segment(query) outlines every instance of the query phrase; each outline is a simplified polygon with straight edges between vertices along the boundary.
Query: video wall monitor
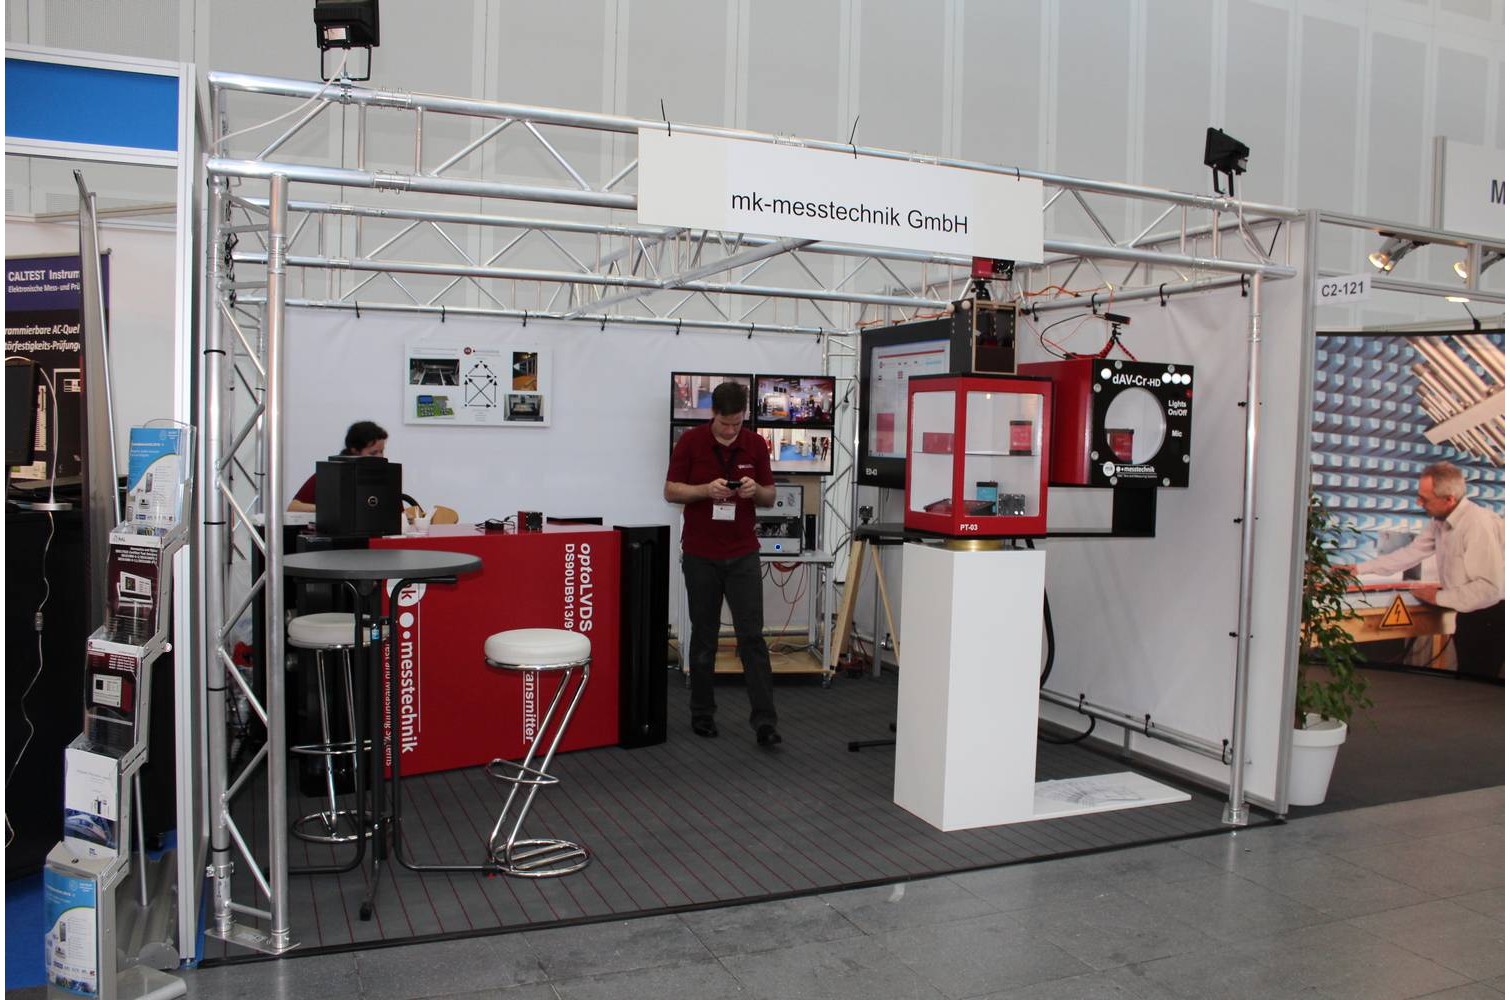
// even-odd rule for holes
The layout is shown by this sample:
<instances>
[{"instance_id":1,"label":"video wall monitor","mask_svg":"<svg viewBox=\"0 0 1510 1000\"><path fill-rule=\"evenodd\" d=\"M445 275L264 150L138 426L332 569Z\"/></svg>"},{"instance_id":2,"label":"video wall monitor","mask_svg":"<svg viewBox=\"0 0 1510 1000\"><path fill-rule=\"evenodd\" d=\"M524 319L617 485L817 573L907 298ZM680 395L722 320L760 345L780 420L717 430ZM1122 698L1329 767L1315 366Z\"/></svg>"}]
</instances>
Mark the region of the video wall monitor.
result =
<instances>
[{"instance_id":1,"label":"video wall monitor","mask_svg":"<svg viewBox=\"0 0 1510 1000\"><path fill-rule=\"evenodd\" d=\"M29 361L16 361L5 364L5 454L6 466L28 465L33 462L37 420L36 365Z\"/></svg>"},{"instance_id":2,"label":"video wall monitor","mask_svg":"<svg viewBox=\"0 0 1510 1000\"><path fill-rule=\"evenodd\" d=\"M908 380L913 376L969 371L969 342L952 336L951 320L947 317L861 332L859 442L858 484L897 489L904 488L907 434Z\"/></svg>"},{"instance_id":3,"label":"video wall monitor","mask_svg":"<svg viewBox=\"0 0 1510 1000\"><path fill-rule=\"evenodd\" d=\"M804 427L756 427L757 432L766 442L774 474L797 474L832 475L834 462L833 430Z\"/></svg>"},{"instance_id":4,"label":"video wall monitor","mask_svg":"<svg viewBox=\"0 0 1510 1000\"><path fill-rule=\"evenodd\" d=\"M677 443L685 432L692 427L704 426L699 422L688 422L690 423L672 424L670 428L670 448L668 452L668 458L670 452L674 452Z\"/></svg>"},{"instance_id":5,"label":"video wall monitor","mask_svg":"<svg viewBox=\"0 0 1510 1000\"><path fill-rule=\"evenodd\" d=\"M754 409L754 422L757 427L799 427L832 428L834 424L834 406L836 379L831 376L797 376L756 374L755 378Z\"/></svg>"},{"instance_id":6,"label":"video wall monitor","mask_svg":"<svg viewBox=\"0 0 1510 1000\"><path fill-rule=\"evenodd\" d=\"M671 377L671 421L707 421L713 418L712 399L713 391L720 384L728 381L741 382L749 395L753 396L753 380L750 374L729 374L682 372L672 372ZM746 420L750 416L747 409Z\"/></svg>"}]
</instances>

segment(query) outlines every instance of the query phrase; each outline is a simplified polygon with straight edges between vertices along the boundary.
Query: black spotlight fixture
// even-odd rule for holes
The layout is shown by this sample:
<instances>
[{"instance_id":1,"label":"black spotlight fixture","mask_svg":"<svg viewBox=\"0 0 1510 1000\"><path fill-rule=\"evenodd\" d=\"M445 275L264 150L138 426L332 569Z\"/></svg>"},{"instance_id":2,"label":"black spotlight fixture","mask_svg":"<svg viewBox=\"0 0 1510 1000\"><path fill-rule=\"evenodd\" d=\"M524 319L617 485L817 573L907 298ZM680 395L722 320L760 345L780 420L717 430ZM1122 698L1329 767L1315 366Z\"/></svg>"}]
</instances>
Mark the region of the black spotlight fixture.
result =
<instances>
[{"instance_id":1,"label":"black spotlight fixture","mask_svg":"<svg viewBox=\"0 0 1510 1000\"><path fill-rule=\"evenodd\" d=\"M369 80L371 75L371 49L380 45L379 11L378 0L315 0L313 15L316 30L317 44L321 53L321 79L328 82L332 77L326 72L326 53L333 49L351 50L359 48L367 51L367 60L364 75L357 76L347 68L342 74L343 78L354 80Z\"/></svg>"},{"instance_id":2,"label":"black spotlight fixture","mask_svg":"<svg viewBox=\"0 0 1510 1000\"><path fill-rule=\"evenodd\" d=\"M1234 192L1234 175L1245 173L1250 150L1247 145L1217 128L1208 127L1206 134L1204 164L1212 170L1214 190L1217 194L1231 196ZM1223 191L1220 177L1224 173L1227 179L1227 190Z\"/></svg>"},{"instance_id":3,"label":"black spotlight fixture","mask_svg":"<svg viewBox=\"0 0 1510 1000\"><path fill-rule=\"evenodd\" d=\"M1367 255L1369 262L1377 269L1385 273L1392 272L1399 262L1416 248L1426 244L1398 236L1386 235L1386 239L1381 248Z\"/></svg>"}]
</instances>

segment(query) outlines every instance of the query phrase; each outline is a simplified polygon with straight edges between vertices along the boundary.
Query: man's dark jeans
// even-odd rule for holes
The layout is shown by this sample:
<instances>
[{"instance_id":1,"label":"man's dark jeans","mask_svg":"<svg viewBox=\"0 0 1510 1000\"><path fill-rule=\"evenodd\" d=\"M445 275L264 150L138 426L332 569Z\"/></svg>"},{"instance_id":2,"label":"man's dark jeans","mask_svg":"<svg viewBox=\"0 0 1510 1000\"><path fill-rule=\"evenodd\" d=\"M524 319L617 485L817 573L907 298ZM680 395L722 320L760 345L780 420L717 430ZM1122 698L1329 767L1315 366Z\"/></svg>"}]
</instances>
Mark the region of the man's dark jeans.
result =
<instances>
[{"instance_id":1,"label":"man's dark jeans","mask_svg":"<svg viewBox=\"0 0 1510 1000\"><path fill-rule=\"evenodd\" d=\"M759 553L753 553L733 559L717 560L683 554L682 563L691 627L688 660L691 688L691 718L712 718L716 711L713 682L722 606L726 599L734 622L739 657L743 667L746 687L751 706L750 721L753 728L777 724L769 652L763 633L763 597Z\"/></svg>"}]
</instances>

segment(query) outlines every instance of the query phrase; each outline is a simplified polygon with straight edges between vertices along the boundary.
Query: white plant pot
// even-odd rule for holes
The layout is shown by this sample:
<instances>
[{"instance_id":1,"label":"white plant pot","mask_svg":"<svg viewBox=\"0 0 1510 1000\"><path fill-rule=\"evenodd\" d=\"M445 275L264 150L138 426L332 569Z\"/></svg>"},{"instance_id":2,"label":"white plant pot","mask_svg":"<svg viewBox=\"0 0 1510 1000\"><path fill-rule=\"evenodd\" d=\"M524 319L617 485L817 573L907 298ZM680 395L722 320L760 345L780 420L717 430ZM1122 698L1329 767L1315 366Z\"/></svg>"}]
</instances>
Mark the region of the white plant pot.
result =
<instances>
[{"instance_id":1,"label":"white plant pot","mask_svg":"<svg viewBox=\"0 0 1510 1000\"><path fill-rule=\"evenodd\" d=\"M1339 747L1346 740L1347 724L1336 720L1323 720L1315 714L1307 714L1305 728L1292 729L1292 749L1289 771L1289 805L1308 806L1319 805L1324 801Z\"/></svg>"}]
</instances>

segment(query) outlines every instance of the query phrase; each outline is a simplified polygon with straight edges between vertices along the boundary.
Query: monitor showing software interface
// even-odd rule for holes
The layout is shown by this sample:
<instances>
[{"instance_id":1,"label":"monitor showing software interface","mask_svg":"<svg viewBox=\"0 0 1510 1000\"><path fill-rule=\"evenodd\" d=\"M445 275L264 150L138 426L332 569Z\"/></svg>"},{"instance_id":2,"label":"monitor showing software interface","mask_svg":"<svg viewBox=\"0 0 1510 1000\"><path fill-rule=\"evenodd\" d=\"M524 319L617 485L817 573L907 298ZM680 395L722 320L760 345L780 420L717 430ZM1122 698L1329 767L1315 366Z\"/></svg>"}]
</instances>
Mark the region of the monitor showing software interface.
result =
<instances>
[{"instance_id":1,"label":"monitor showing software interface","mask_svg":"<svg viewBox=\"0 0 1510 1000\"><path fill-rule=\"evenodd\" d=\"M907 434L907 383L910 378L921 375L943 374L949 372L949 341L941 340L918 342L875 347L872 352L868 386L869 410L866 432L869 458L905 459Z\"/></svg>"}]
</instances>

